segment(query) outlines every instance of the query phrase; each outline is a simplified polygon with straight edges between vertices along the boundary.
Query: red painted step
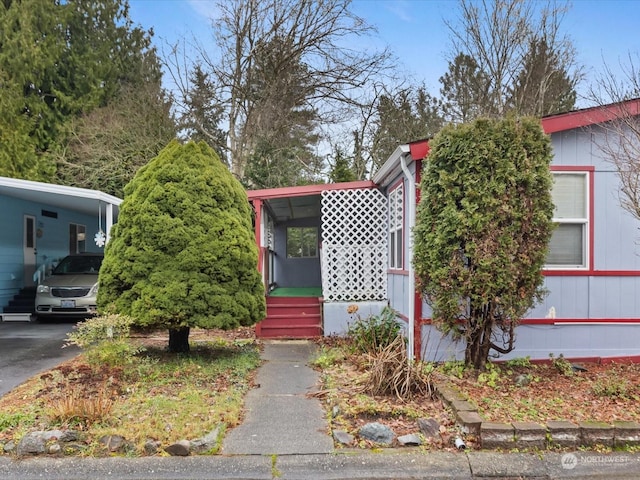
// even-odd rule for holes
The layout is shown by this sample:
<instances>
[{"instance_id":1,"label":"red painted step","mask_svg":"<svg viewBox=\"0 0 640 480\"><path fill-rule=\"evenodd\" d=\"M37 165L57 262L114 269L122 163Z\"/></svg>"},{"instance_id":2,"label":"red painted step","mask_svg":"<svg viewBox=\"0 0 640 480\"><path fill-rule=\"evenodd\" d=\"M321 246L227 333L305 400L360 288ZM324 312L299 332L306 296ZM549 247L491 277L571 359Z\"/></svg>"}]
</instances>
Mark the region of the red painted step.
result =
<instances>
[{"instance_id":1,"label":"red painted step","mask_svg":"<svg viewBox=\"0 0 640 480\"><path fill-rule=\"evenodd\" d=\"M314 297L267 297L267 317L256 326L256 335L261 338L306 338L322 336L323 331L322 322L322 311L320 298Z\"/></svg>"}]
</instances>

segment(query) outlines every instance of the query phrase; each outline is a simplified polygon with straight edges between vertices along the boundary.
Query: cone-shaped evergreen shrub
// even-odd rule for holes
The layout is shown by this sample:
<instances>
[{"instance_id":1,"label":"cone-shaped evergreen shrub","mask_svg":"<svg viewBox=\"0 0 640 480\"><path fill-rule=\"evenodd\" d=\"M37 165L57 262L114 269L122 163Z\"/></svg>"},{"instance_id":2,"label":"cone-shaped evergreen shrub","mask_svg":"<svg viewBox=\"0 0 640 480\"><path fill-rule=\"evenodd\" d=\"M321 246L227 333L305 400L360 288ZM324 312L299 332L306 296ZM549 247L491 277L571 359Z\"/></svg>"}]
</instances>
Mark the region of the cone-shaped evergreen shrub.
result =
<instances>
[{"instance_id":1,"label":"cone-shaped evergreen shrub","mask_svg":"<svg viewBox=\"0 0 640 480\"><path fill-rule=\"evenodd\" d=\"M262 280L257 268L258 253L253 234L251 212L245 191L220 160L216 153L204 143L189 143L184 146L174 140L154 159L139 171L127 186L117 223L112 230L112 236L105 250L105 259L100 272L99 307L102 311L112 308L117 312L130 315L139 326L188 332L189 327L231 329L254 324L265 317L265 301Z\"/></svg>"}]
</instances>

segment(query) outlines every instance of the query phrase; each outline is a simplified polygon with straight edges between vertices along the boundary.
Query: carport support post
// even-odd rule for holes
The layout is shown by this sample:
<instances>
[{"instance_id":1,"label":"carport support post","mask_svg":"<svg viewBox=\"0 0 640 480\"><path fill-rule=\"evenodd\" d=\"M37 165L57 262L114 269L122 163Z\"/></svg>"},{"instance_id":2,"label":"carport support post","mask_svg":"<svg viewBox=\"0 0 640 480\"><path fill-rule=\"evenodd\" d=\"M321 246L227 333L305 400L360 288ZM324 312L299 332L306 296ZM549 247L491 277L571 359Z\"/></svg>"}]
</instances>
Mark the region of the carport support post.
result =
<instances>
[{"instance_id":1,"label":"carport support post","mask_svg":"<svg viewBox=\"0 0 640 480\"><path fill-rule=\"evenodd\" d=\"M109 241L111 229L113 225L113 206L111 203L107 203L105 210L105 220L106 238L106 242L108 242Z\"/></svg>"}]
</instances>

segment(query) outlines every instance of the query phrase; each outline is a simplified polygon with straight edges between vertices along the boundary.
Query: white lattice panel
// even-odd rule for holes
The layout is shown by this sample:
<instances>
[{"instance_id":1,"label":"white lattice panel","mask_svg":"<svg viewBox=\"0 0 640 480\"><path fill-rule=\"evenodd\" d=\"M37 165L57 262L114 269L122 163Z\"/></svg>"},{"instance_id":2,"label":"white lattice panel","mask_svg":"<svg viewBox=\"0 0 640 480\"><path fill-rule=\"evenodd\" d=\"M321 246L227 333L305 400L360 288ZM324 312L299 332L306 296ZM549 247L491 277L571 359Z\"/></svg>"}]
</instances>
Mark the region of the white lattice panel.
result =
<instances>
[{"instance_id":1,"label":"white lattice panel","mask_svg":"<svg viewBox=\"0 0 640 480\"><path fill-rule=\"evenodd\" d=\"M387 295L387 199L376 189L362 190L336 190L323 192L321 205L323 242L322 267L323 295L325 301L335 302L375 300L385 300Z\"/></svg>"}]
</instances>

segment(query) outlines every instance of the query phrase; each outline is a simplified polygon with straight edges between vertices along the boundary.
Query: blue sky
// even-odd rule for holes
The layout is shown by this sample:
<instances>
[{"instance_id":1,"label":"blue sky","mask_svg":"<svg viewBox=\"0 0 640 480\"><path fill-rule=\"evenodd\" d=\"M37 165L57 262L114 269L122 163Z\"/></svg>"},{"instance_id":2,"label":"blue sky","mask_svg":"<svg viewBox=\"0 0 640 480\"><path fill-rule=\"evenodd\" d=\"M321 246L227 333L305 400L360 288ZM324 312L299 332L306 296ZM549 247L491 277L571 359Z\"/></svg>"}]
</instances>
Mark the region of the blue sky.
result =
<instances>
[{"instance_id":1,"label":"blue sky","mask_svg":"<svg viewBox=\"0 0 640 480\"><path fill-rule=\"evenodd\" d=\"M447 63L446 54L450 47L448 30L443 19L453 20L457 4L456 0L353 0L353 11L377 27L380 44L387 44L399 60L399 68L411 74L417 82L425 82L431 94L437 94L439 87L438 78L446 71ZM605 60L610 67L616 69L620 61L625 61L629 52L637 56L640 52L640 32L638 28L640 17L640 0L575 0L563 22L563 28L573 41L577 51L579 63L584 64L587 81L601 71ZM208 42L211 37L209 16L214 12L214 3L209 0L130 0L132 20L146 29L153 28L157 45L163 42L173 43L178 38L195 36L202 42ZM585 82L580 91L587 89Z\"/></svg>"}]
</instances>

